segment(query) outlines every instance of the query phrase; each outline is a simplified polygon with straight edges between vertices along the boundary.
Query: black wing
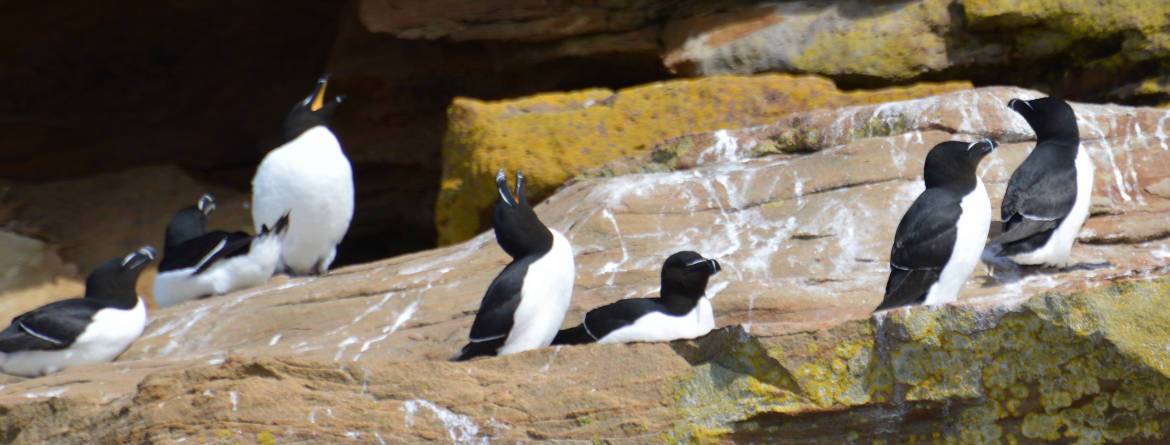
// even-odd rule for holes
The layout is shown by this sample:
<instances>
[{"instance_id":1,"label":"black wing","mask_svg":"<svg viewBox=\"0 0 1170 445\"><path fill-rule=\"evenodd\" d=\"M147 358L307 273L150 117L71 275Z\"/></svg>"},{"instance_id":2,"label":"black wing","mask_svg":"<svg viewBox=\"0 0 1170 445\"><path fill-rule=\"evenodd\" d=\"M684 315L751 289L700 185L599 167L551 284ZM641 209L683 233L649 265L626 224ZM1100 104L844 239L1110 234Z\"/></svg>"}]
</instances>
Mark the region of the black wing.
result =
<instances>
[{"instance_id":1,"label":"black wing","mask_svg":"<svg viewBox=\"0 0 1170 445\"><path fill-rule=\"evenodd\" d=\"M223 248L214 254L200 265L195 274L201 273L212 266L218 261L242 255L246 255L249 253L253 237L243 232L225 233L227 232L213 232L216 233L223 233L226 237L226 242Z\"/></svg>"},{"instance_id":2,"label":"black wing","mask_svg":"<svg viewBox=\"0 0 1170 445\"><path fill-rule=\"evenodd\" d=\"M597 341L587 331L583 323L574 327L560 330L554 338L551 345L571 345L591 343Z\"/></svg>"},{"instance_id":3,"label":"black wing","mask_svg":"<svg viewBox=\"0 0 1170 445\"><path fill-rule=\"evenodd\" d=\"M1076 197L1076 173L1074 164L1057 150L1062 142L1042 142L1013 173L1009 181L1001 207L1002 233L993 239L990 244L996 246L997 256L1008 256L1033 250L1044 245L1072 208Z\"/></svg>"},{"instance_id":4,"label":"black wing","mask_svg":"<svg viewBox=\"0 0 1170 445\"><path fill-rule=\"evenodd\" d=\"M591 336L599 340L615 330L629 325L645 314L655 311L665 312L665 307L655 298L636 298L634 299L623 299L611 304L594 309L587 313L583 324Z\"/></svg>"},{"instance_id":5,"label":"black wing","mask_svg":"<svg viewBox=\"0 0 1170 445\"><path fill-rule=\"evenodd\" d=\"M901 267L910 269L929 268L941 269L949 259L957 236L957 222L962 212L961 199L952 192L940 189L927 189L916 200L899 223L891 251L891 263Z\"/></svg>"},{"instance_id":6,"label":"black wing","mask_svg":"<svg viewBox=\"0 0 1170 445\"><path fill-rule=\"evenodd\" d=\"M497 338L497 339L479 342L472 341L463 347L459 354L451 358L451 361L464 361L481 356L495 356L499 348L503 346L505 338Z\"/></svg>"},{"instance_id":7,"label":"black wing","mask_svg":"<svg viewBox=\"0 0 1170 445\"><path fill-rule=\"evenodd\" d=\"M164 252L164 257L159 265L159 272L163 272L199 266L195 273L201 272L219 260L249 253L252 236L242 232L229 233L224 231L215 231L187 241L174 248Z\"/></svg>"},{"instance_id":8,"label":"black wing","mask_svg":"<svg viewBox=\"0 0 1170 445\"><path fill-rule=\"evenodd\" d=\"M94 314L106 305L91 299L71 299L52 303L22 314L14 319L9 327L0 333L0 351L8 353L20 351L57 350L68 348L86 328L91 321Z\"/></svg>"},{"instance_id":9,"label":"black wing","mask_svg":"<svg viewBox=\"0 0 1170 445\"><path fill-rule=\"evenodd\" d=\"M1076 197L1076 171L1073 163L1074 159L1064 159L1068 156L1061 153L1060 142L1042 142L1013 173L1009 180L1001 207L1001 219L1007 224L1016 214L1036 220L1050 220L1063 219L1072 208ZM1005 226L1003 232L1009 232L1013 228Z\"/></svg>"},{"instance_id":10,"label":"black wing","mask_svg":"<svg viewBox=\"0 0 1170 445\"><path fill-rule=\"evenodd\" d=\"M923 192L915 201L899 223L891 251L891 271L883 300L875 311L903 305L919 303L925 299L926 293L938 277L951 255L957 236L957 222L962 212L961 201L954 193L943 189L932 188Z\"/></svg>"},{"instance_id":11,"label":"black wing","mask_svg":"<svg viewBox=\"0 0 1170 445\"><path fill-rule=\"evenodd\" d=\"M1046 244L1052 234L1064 218L1060 218L1052 220L1039 220L1026 217L1022 215L1016 214L1011 219L1004 221L1003 227L1005 231L993 239L989 244L995 256L1005 256L1009 257L1020 253L1029 252L1039 248Z\"/></svg>"},{"instance_id":12,"label":"black wing","mask_svg":"<svg viewBox=\"0 0 1170 445\"><path fill-rule=\"evenodd\" d=\"M481 342L505 338L511 330L513 323L513 315L521 300L521 293L524 277L532 260L528 259L521 259L512 262L501 271L489 286L482 300L469 335L471 342Z\"/></svg>"},{"instance_id":13,"label":"black wing","mask_svg":"<svg viewBox=\"0 0 1170 445\"><path fill-rule=\"evenodd\" d=\"M882 302L874 311L878 311L896 307L921 303L925 301L926 295L930 288L939 278L942 269L929 268L913 269L906 269L891 267L891 273L888 280L884 297Z\"/></svg>"}]
</instances>

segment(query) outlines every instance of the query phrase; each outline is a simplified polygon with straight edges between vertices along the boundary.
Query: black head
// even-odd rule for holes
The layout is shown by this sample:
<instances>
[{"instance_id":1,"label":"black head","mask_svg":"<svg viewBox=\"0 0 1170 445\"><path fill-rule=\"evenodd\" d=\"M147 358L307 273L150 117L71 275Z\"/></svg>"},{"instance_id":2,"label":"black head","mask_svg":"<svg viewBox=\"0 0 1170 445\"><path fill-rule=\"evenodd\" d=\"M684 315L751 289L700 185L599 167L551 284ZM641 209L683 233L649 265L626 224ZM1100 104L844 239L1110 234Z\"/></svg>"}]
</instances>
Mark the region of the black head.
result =
<instances>
[{"instance_id":1,"label":"black head","mask_svg":"<svg viewBox=\"0 0 1170 445\"><path fill-rule=\"evenodd\" d=\"M167 225L165 236L165 247L169 249L179 245L187 241L203 235L207 232L207 216L216 209L214 198L211 194L203 194L195 205L185 207L177 212Z\"/></svg>"},{"instance_id":2,"label":"black head","mask_svg":"<svg viewBox=\"0 0 1170 445\"><path fill-rule=\"evenodd\" d=\"M496 175L496 184L500 197L494 213L494 231L499 245L513 258L536 254L542 254L551 249L553 241L552 234L538 218L527 200L523 189L524 177L521 172L517 171L516 197L511 196L506 178L505 171L502 167Z\"/></svg>"},{"instance_id":3,"label":"black head","mask_svg":"<svg viewBox=\"0 0 1170 445\"><path fill-rule=\"evenodd\" d=\"M121 308L129 308L134 306L137 301L135 286L141 270L155 258L155 250L149 246L145 246L125 256L112 259L100 265L89 274L86 281L86 292L85 297L107 301Z\"/></svg>"},{"instance_id":4,"label":"black head","mask_svg":"<svg viewBox=\"0 0 1170 445\"><path fill-rule=\"evenodd\" d=\"M346 98L342 94L329 99L325 95L329 75L327 74L319 78L314 89L310 95L295 105L286 116L283 125L283 140L286 142L296 138L309 129L319 126L327 126L330 122L334 112L339 104Z\"/></svg>"},{"instance_id":5,"label":"black head","mask_svg":"<svg viewBox=\"0 0 1170 445\"><path fill-rule=\"evenodd\" d=\"M938 187L952 187L965 192L974 188L976 181L976 170L979 163L984 157L995 149L997 143L990 139L983 139L976 142L946 141L935 146L927 155L924 167L924 180L927 188Z\"/></svg>"},{"instance_id":6,"label":"black head","mask_svg":"<svg viewBox=\"0 0 1170 445\"><path fill-rule=\"evenodd\" d=\"M721 271L719 263L713 259L707 259L692 251L681 251L671 255L664 263L661 274L662 297L679 296L691 299L697 299L704 295L709 277Z\"/></svg>"},{"instance_id":7,"label":"black head","mask_svg":"<svg viewBox=\"0 0 1170 445\"><path fill-rule=\"evenodd\" d=\"M1055 139L1070 139L1079 141L1079 132L1077 126L1075 113L1069 104L1061 99L1053 97L1046 97L1026 101L1018 99L1011 99L1008 103L1008 107L1022 115L1037 135L1038 140Z\"/></svg>"}]
</instances>

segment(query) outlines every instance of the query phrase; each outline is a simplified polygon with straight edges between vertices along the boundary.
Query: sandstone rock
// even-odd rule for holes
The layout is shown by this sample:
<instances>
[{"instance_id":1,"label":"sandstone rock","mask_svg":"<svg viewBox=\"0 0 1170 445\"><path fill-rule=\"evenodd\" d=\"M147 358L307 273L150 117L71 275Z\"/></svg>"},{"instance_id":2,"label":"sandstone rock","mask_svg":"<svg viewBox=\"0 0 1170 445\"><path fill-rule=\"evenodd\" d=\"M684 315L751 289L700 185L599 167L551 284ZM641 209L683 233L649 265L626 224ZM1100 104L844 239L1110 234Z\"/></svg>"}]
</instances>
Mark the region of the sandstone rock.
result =
<instances>
[{"instance_id":1,"label":"sandstone rock","mask_svg":"<svg viewBox=\"0 0 1170 445\"><path fill-rule=\"evenodd\" d=\"M78 274L75 266L66 263L58 256L56 249L42 241L0 229L0 314L18 314L52 301L82 295L84 287L77 278Z\"/></svg>"},{"instance_id":2,"label":"sandstone rock","mask_svg":"<svg viewBox=\"0 0 1170 445\"><path fill-rule=\"evenodd\" d=\"M939 71L955 64L947 50L949 46L945 33L955 28L947 11L949 2L928 0L879 5L871 1L838 1L831 5L816 5L802 2L756 5L749 8L673 21L665 27L663 63L673 71L691 75L706 75L722 73L751 73L768 71L807 72L839 77L850 76L889 79L910 79L930 71Z\"/></svg>"},{"instance_id":3,"label":"sandstone rock","mask_svg":"<svg viewBox=\"0 0 1170 445\"><path fill-rule=\"evenodd\" d=\"M363 1L358 2L358 15L364 26L372 32L392 34L403 39L446 39L454 41L492 40L503 41L548 41L593 34L625 32L652 25L675 11L678 2L613 2L569 1L544 2L538 1L488 1L469 3L456 0L424 2L410 1Z\"/></svg>"},{"instance_id":4,"label":"sandstone rock","mask_svg":"<svg viewBox=\"0 0 1170 445\"><path fill-rule=\"evenodd\" d=\"M810 76L768 75L749 77L724 76L657 83L616 91L601 89L542 95L524 99L492 102L461 98L452 103L443 152L443 172L435 212L440 244L447 244L467 238L489 226L496 193L477 184L490 183L498 168L522 169L529 179L529 196L538 201L571 177L616 158L645 152L654 142L674 136L721 128L759 125L795 111L888 101L928 95L969 87L963 83L930 84L874 91L841 92L826 80Z\"/></svg>"},{"instance_id":5,"label":"sandstone rock","mask_svg":"<svg viewBox=\"0 0 1170 445\"><path fill-rule=\"evenodd\" d=\"M1139 214L1164 214L1167 197L1136 192L1164 179L1166 110L1075 104L1087 148L1098 167L1096 195L1109 212L1092 216L1073 253L1074 270L992 278L979 268L954 305L900 309L872 317L888 272L888 248L897 220L921 188L921 158L937 141L995 136L1004 143L981 169L996 203L1009 174L1031 147L1026 123L1003 105L1010 96L1035 97L1037 92L1012 88L989 88L879 105L840 108L821 121L813 111L802 117L826 144L813 149L752 157L747 146L789 127L790 122L720 133L724 145L696 148L706 154L680 170L577 179L537 207L540 218L572 239L577 252L577 286L566 326L597 305L656 291L660 264L669 253L686 247L719 259L725 270L709 283L720 330L694 341L550 348L462 363L445 362L463 344L485 286L508 260L487 232L458 245L341 269L321 278L279 278L262 287L154 311L144 337L113 363L75 368L37 380L0 376L0 436L17 443L123 442L409 442L431 440L462 442L561 441L565 442L734 441L817 443L933 441L967 443L999 441L1163 441L1170 432L1162 420L1167 414L1166 304L1170 303L1170 239L1148 238ZM1097 242L1104 218L1118 238ZM881 131L889 117L901 130Z\"/></svg>"},{"instance_id":6,"label":"sandstone rock","mask_svg":"<svg viewBox=\"0 0 1170 445\"><path fill-rule=\"evenodd\" d=\"M145 244L162 249L165 227L176 210L192 204L204 193L212 193L217 199L217 208L209 220L210 228L251 232L251 215L246 206L250 193L197 181L175 166L149 166L118 173L101 174L75 179L13 185L8 197L16 209L9 224L19 232L35 234L58 251L62 261L74 265L67 276L81 281L97 265L113 257L124 255ZM24 278L40 283L51 281L31 274ZM144 275L149 280L155 269L152 265ZM149 282L139 287L149 295Z\"/></svg>"},{"instance_id":7,"label":"sandstone rock","mask_svg":"<svg viewBox=\"0 0 1170 445\"><path fill-rule=\"evenodd\" d=\"M54 250L42 241L0 229L0 251L5 253L0 259L0 293L12 290L39 284L59 276L76 274L74 270L63 263Z\"/></svg>"},{"instance_id":8,"label":"sandstone rock","mask_svg":"<svg viewBox=\"0 0 1170 445\"><path fill-rule=\"evenodd\" d=\"M372 0L344 3L317 0L221 5L134 1L121 8L106 8L75 0L47 5L27 2L5 10L9 25L0 30L11 50L0 54L0 83L22 87L0 99L0 125L9 140L0 152L0 178L41 182L160 164L176 164L209 182L244 191L260 157L277 143L280 118L323 70L335 73L333 88L351 98L337 114L335 128L356 169L357 211L337 264L347 264L435 246L435 203L443 170L440 157L448 104L457 96L496 100L546 92L601 87L616 89L687 75L781 71L827 76L843 87L876 87L952 79L982 84L1019 84L1075 99L1147 104L1168 102L1165 7L1159 2L1057 0L1033 3L1010 10L1011 2L966 0L787 2L763 5L756 2L696 1L565 1L549 2ZM481 226L470 223L457 238L462 239Z\"/></svg>"},{"instance_id":9,"label":"sandstone rock","mask_svg":"<svg viewBox=\"0 0 1170 445\"><path fill-rule=\"evenodd\" d=\"M1170 56L1170 11L1164 3L1135 1L1116 3L1070 0L1021 4L998 0L920 0L894 3L848 0L827 3L785 2L774 4L747 4L708 14L675 17L663 27L663 63L674 72L695 76L702 75L772 71L813 73L828 76L848 85L885 85L891 81L958 76L978 83L1041 85L1059 96L1098 99L1166 102L1167 95L1165 75L1145 67L1164 65Z\"/></svg>"}]
</instances>

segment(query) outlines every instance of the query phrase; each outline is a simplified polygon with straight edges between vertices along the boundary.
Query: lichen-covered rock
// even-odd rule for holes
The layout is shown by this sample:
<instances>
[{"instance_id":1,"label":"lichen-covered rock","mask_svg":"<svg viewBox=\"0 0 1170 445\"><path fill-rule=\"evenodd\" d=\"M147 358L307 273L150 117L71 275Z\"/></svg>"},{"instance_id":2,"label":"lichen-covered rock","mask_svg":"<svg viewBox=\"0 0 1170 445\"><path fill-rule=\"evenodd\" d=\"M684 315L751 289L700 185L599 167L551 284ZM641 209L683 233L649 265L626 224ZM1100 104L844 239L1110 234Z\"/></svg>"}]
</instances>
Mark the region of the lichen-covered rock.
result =
<instances>
[{"instance_id":1,"label":"lichen-covered rock","mask_svg":"<svg viewBox=\"0 0 1170 445\"><path fill-rule=\"evenodd\" d=\"M152 311L144 335L114 363L78 367L35 380L0 375L0 438L15 443L249 443L454 441L464 443L532 441L635 444L654 442L909 443L1166 442L1170 373L1167 356L1170 240L1150 221L1167 218L1170 199L1161 194L1167 175L1170 110L1074 103L1086 148L1096 165L1095 209L1072 252L1070 270L992 277L979 267L954 305L900 309L872 316L888 274L888 249L899 217L921 189L921 163L928 149L940 140L994 137L1003 142L980 171L996 204L1007 179L1034 143L1024 120L1003 106L1009 97L1035 97L1040 93L1016 88L985 88L913 100L800 113L805 131L818 134L808 150L751 153L791 122L718 132L717 144L699 145L668 171L575 180L536 207L542 220L565 233L576 249L577 279L566 325L578 323L588 309L623 298L651 295L657 290L661 262L673 251L689 249L717 258L725 269L707 287L720 329L700 339L667 343L552 347L460 363L445 361L463 345L485 288L508 260L488 231L457 245L340 269L322 277L276 278L266 286Z\"/></svg>"},{"instance_id":2,"label":"lichen-covered rock","mask_svg":"<svg viewBox=\"0 0 1170 445\"><path fill-rule=\"evenodd\" d=\"M802 2L748 5L711 14L682 17L667 23L663 32L663 63L673 71L690 75L702 75L772 71L815 73L857 85L878 85L924 77L961 78L983 83L1040 84L1062 96L1165 102L1168 90L1164 72L1170 61L1170 7L1166 3L1135 0L1112 2L1069 0L1019 2L1004 0L920 0L897 3L848 0L817 8Z\"/></svg>"},{"instance_id":3,"label":"lichen-covered rock","mask_svg":"<svg viewBox=\"0 0 1170 445\"><path fill-rule=\"evenodd\" d=\"M1074 441L1078 443L1152 443L1166 439L1170 429L1164 419L1170 415L1168 352L1162 346L1170 332L1170 320L1159 315L1170 301L1170 280L1159 279L1125 283L1077 293L1047 293L1031 298L1021 306L995 308L960 306L900 310L815 331L773 336L753 336L736 329L727 329L698 342L697 354L689 360L703 362L681 381L675 396L680 416L671 438L683 440L731 439L736 441L834 443L882 441L889 443L1015 443L1031 441Z\"/></svg>"},{"instance_id":4,"label":"lichen-covered rock","mask_svg":"<svg viewBox=\"0 0 1170 445\"><path fill-rule=\"evenodd\" d=\"M657 141L690 133L765 124L794 111L883 102L931 95L970 87L964 82L928 84L871 91L840 92L830 81L811 76L763 75L749 77L723 76L656 83L617 91L598 89L540 95L523 99L489 102L460 97L452 104L443 149L443 171L435 213L440 245L467 239L487 227L497 192L490 185L497 170L502 167L512 172L521 168L529 179L528 196L539 201L569 178L619 157L642 154Z\"/></svg>"}]
</instances>

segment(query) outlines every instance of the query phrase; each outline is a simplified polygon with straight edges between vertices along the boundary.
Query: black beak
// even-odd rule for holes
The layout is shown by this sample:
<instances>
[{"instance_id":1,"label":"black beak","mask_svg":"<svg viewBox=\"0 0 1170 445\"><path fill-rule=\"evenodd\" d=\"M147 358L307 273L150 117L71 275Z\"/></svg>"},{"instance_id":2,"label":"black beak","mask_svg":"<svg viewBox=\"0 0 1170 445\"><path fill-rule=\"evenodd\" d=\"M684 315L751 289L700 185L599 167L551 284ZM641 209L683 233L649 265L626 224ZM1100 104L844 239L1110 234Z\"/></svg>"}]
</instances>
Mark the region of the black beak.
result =
<instances>
[{"instance_id":1,"label":"black beak","mask_svg":"<svg viewBox=\"0 0 1170 445\"><path fill-rule=\"evenodd\" d=\"M505 170L504 168L500 168L498 171L495 179L499 194L501 199L505 204L511 206L516 204L508 189L508 185ZM518 188L522 180L522 176L518 174Z\"/></svg>"},{"instance_id":2,"label":"black beak","mask_svg":"<svg viewBox=\"0 0 1170 445\"><path fill-rule=\"evenodd\" d=\"M138 269L151 261L155 258L156 250L150 245L142 247L136 251L129 254L123 259L122 264L123 268L130 269Z\"/></svg>"},{"instance_id":3,"label":"black beak","mask_svg":"<svg viewBox=\"0 0 1170 445\"><path fill-rule=\"evenodd\" d=\"M1014 98L1008 101L1008 107L1013 110L1022 113L1025 108L1030 111L1034 111L1034 109L1028 101L1021 100L1016 98Z\"/></svg>"},{"instance_id":4,"label":"black beak","mask_svg":"<svg viewBox=\"0 0 1170 445\"><path fill-rule=\"evenodd\" d=\"M197 204L197 208L206 216L211 214L216 208L214 197L210 193L202 195Z\"/></svg>"},{"instance_id":5,"label":"black beak","mask_svg":"<svg viewBox=\"0 0 1170 445\"><path fill-rule=\"evenodd\" d=\"M970 143L967 148L967 152L971 152L972 150L981 155L985 155L993 151L998 145L993 139L985 138L978 141Z\"/></svg>"},{"instance_id":6,"label":"black beak","mask_svg":"<svg viewBox=\"0 0 1170 445\"><path fill-rule=\"evenodd\" d=\"M522 171L518 170L516 175L517 181L515 193L517 197L523 196L523 189L525 181L525 178Z\"/></svg>"},{"instance_id":7,"label":"black beak","mask_svg":"<svg viewBox=\"0 0 1170 445\"><path fill-rule=\"evenodd\" d=\"M715 259L711 259L707 261L712 270L711 275L713 275L721 271L721 267L719 263Z\"/></svg>"}]
</instances>

